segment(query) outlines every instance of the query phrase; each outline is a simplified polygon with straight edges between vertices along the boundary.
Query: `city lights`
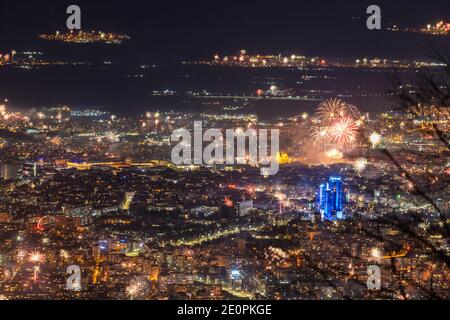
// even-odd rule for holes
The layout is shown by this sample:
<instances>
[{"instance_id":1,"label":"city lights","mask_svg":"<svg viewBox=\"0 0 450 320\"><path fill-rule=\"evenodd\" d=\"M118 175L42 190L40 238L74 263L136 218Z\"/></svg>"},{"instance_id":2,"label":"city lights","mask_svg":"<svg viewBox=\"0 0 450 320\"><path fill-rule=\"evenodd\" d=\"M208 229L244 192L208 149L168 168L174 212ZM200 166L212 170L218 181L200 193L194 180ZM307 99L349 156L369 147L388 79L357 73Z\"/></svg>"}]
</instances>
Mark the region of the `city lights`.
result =
<instances>
[{"instance_id":1,"label":"city lights","mask_svg":"<svg viewBox=\"0 0 450 320\"><path fill-rule=\"evenodd\" d=\"M81 17L63 7L43 2L23 4L4 0L0 6L2 22L11 29L3 32L0 64L0 300L79 300L83 301L151 300L152 315L162 306L167 317L209 318L272 315L281 319L279 304L296 307L304 300L448 300L450 291L449 240L450 184L450 111L449 104L448 17L437 17L443 6L432 1L420 5L420 12L407 12L402 4L380 2L374 14L367 7L335 2L241 3L200 4L191 2L80 3ZM105 319L110 306L98 308ZM207 301L219 301L216 308ZM92 27L105 31L86 31ZM175 304L161 303L173 299Z\"/></svg>"}]
</instances>

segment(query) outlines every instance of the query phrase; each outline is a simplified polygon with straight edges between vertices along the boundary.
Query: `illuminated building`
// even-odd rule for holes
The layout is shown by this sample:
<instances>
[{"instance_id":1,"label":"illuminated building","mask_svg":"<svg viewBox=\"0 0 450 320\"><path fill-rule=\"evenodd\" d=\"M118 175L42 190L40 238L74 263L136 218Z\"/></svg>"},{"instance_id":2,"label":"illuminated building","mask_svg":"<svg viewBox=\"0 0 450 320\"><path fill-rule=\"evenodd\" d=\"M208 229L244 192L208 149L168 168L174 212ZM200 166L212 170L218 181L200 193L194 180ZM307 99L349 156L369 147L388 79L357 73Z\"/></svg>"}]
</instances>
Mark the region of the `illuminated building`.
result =
<instances>
[{"instance_id":1,"label":"illuminated building","mask_svg":"<svg viewBox=\"0 0 450 320\"><path fill-rule=\"evenodd\" d=\"M104 255L108 254L108 253L110 249L110 242L111 241L102 239L98 241L98 247L100 254Z\"/></svg>"},{"instance_id":2,"label":"illuminated building","mask_svg":"<svg viewBox=\"0 0 450 320\"><path fill-rule=\"evenodd\" d=\"M2 163L0 169L0 177L1 177L5 180L15 180L19 177L18 176L19 165L11 163Z\"/></svg>"},{"instance_id":3,"label":"illuminated building","mask_svg":"<svg viewBox=\"0 0 450 320\"><path fill-rule=\"evenodd\" d=\"M124 210L129 210L133 200L135 193L133 192L126 192L125 197L125 199L122 208Z\"/></svg>"},{"instance_id":4,"label":"illuminated building","mask_svg":"<svg viewBox=\"0 0 450 320\"><path fill-rule=\"evenodd\" d=\"M0 213L0 223L10 223L12 220L12 216L10 214L6 213Z\"/></svg>"},{"instance_id":5,"label":"illuminated building","mask_svg":"<svg viewBox=\"0 0 450 320\"><path fill-rule=\"evenodd\" d=\"M127 247L126 256L131 257L138 257L143 247L143 244L137 242L131 241L127 243Z\"/></svg>"},{"instance_id":6,"label":"illuminated building","mask_svg":"<svg viewBox=\"0 0 450 320\"><path fill-rule=\"evenodd\" d=\"M320 185L319 196L319 209L322 216L322 220L326 220L331 221L336 220L340 220L344 218L344 209L345 195L343 189L342 181L341 177L330 177L328 183Z\"/></svg>"},{"instance_id":7,"label":"illuminated building","mask_svg":"<svg viewBox=\"0 0 450 320\"><path fill-rule=\"evenodd\" d=\"M374 190L374 202L379 202L381 195L381 191L379 189L375 189L377 190Z\"/></svg>"},{"instance_id":8,"label":"illuminated building","mask_svg":"<svg viewBox=\"0 0 450 320\"><path fill-rule=\"evenodd\" d=\"M63 213L66 217L75 219L76 222L81 226L87 225L87 224L91 223L92 217L92 211L93 211L91 206L83 206L79 207L63 207Z\"/></svg>"},{"instance_id":9,"label":"illuminated building","mask_svg":"<svg viewBox=\"0 0 450 320\"><path fill-rule=\"evenodd\" d=\"M237 207L238 215L241 217L250 214L253 208L253 201L249 200L251 201L245 201L237 203Z\"/></svg>"},{"instance_id":10,"label":"illuminated building","mask_svg":"<svg viewBox=\"0 0 450 320\"><path fill-rule=\"evenodd\" d=\"M37 174L37 166L36 162L27 162L23 165L22 169L22 173L23 177L35 177Z\"/></svg>"},{"instance_id":11,"label":"illuminated building","mask_svg":"<svg viewBox=\"0 0 450 320\"><path fill-rule=\"evenodd\" d=\"M231 269L231 273L230 276L232 280L240 280L242 279L242 275L240 270L236 267L235 267Z\"/></svg>"},{"instance_id":12,"label":"illuminated building","mask_svg":"<svg viewBox=\"0 0 450 320\"><path fill-rule=\"evenodd\" d=\"M281 164L288 164L292 162L292 160L287 153L277 153L276 158L278 163Z\"/></svg>"}]
</instances>

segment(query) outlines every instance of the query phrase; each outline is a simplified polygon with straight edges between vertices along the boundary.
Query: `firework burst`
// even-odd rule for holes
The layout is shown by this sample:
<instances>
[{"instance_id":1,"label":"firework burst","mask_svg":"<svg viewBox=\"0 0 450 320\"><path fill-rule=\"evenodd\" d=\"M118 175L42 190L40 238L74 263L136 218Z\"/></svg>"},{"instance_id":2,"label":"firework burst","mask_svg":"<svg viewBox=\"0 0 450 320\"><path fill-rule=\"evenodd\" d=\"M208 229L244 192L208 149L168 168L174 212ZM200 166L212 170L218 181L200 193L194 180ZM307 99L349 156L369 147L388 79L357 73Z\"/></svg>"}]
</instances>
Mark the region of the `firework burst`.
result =
<instances>
[{"instance_id":1,"label":"firework burst","mask_svg":"<svg viewBox=\"0 0 450 320\"><path fill-rule=\"evenodd\" d=\"M330 144L331 140L330 131L328 127L324 127L316 126L312 128L312 138L315 145L323 149L327 148Z\"/></svg>"},{"instance_id":2,"label":"firework burst","mask_svg":"<svg viewBox=\"0 0 450 320\"><path fill-rule=\"evenodd\" d=\"M343 117L360 118L360 113L356 107L343 101L339 99L330 99L324 101L319 105L317 109L315 118L320 121L320 123L327 125Z\"/></svg>"},{"instance_id":3,"label":"firework burst","mask_svg":"<svg viewBox=\"0 0 450 320\"><path fill-rule=\"evenodd\" d=\"M40 264L41 264L45 262L45 256L42 254L38 252L34 252L29 255L29 260L31 263Z\"/></svg>"},{"instance_id":4,"label":"firework burst","mask_svg":"<svg viewBox=\"0 0 450 320\"><path fill-rule=\"evenodd\" d=\"M357 159L354 165L354 168L357 173L360 174L364 171L367 165L367 159L363 158L359 158L361 159Z\"/></svg>"},{"instance_id":5,"label":"firework burst","mask_svg":"<svg viewBox=\"0 0 450 320\"><path fill-rule=\"evenodd\" d=\"M256 195L256 187L253 185L247 185L245 188L245 190L253 199Z\"/></svg>"},{"instance_id":6,"label":"firework burst","mask_svg":"<svg viewBox=\"0 0 450 320\"><path fill-rule=\"evenodd\" d=\"M358 132L358 127L355 122L351 117L345 117L337 120L330 128L330 134L332 138L333 142L350 150L350 146L355 143Z\"/></svg>"},{"instance_id":7,"label":"firework burst","mask_svg":"<svg viewBox=\"0 0 450 320\"><path fill-rule=\"evenodd\" d=\"M342 101L338 99L330 99L322 102L318 107L316 113L316 118L322 123L328 123L332 122L338 118L338 117L342 116L346 107L346 104Z\"/></svg>"},{"instance_id":8,"label":"firework burst","mask_svg":"<svg viewBox=\"0 0 450 320\"><path fill-rule=\"evenodd\" d=\"M374 148L381 144L382 139L381 135L376 132L375 132L370 135L369 140L371 143L373 148Z\"/></svg>"},{"instance_id":9,"label":"firework burst","mask_svg":"<svg viewBox=\"0 0 450 320\"><path fill-rule=\"evenodd\" d=\"M225 197L224 199L224 203L226 207L233 207L234 203L233 202L229 197Z\"/></svg>"},{"instance_id":10,"label":"firework burst","mask_svg":"<svg viewBox=\"0 0 450 320\"><path fill-rule=\"evenodd\" d=\"M331 147L336 148L342 151L351 151L358 143L358 138L360 135L360 130L364 123L365 117L362 117L360 113L356 107L339 99L330 99L322 102L318 107L312 121L313 125L311 133L311 137L314 145L322 150L326 150Z\"/></svg>"},{"instance_id":11,"label":"firework burst","mask_svg":"<svg viewBox=\"0 0 450 320\"><path fill-rule=\"evenodd\" d=\"M145 296L145 295L149 290L149 284L146 278L144 277L137 277L133 279L132 280L126 288L126 292L128 296L129 296L131 300Z\"/></svg>"},{"instance_id":12,"label":"firework burst","mask_svg":"<svg viewBox=\"0 0 450 320\"><path fill-rule=\"evenodd\" d=\"M29 258L29 262L34 264L33 271L34 269L33 275L33 279L34 283L37 283L39 278L40 268L40 266L39 265L44 263L46 258L44 254L38 252L34 252L30 254Z\"/></svg>"},{"instance_id":13,"label":"firework burst","mask_svg":"<svg viewBox=\"0 0 450 320\"><path fill-rule=\"evenodd\" d=\"M22 263L26 260L27 252L25 250L21 249L17 252L17 254L16 258L18 263Z\"/></svg>"}]
</instances>

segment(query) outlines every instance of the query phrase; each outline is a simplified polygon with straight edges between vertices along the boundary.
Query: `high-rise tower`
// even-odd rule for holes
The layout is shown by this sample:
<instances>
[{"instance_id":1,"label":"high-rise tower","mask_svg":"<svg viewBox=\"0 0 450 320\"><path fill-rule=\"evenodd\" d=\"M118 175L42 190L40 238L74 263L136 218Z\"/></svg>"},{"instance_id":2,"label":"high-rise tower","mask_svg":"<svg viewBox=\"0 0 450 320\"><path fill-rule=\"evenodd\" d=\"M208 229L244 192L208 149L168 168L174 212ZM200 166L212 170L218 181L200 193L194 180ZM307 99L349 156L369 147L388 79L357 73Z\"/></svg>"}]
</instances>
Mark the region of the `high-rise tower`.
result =
<instances>
[{"instance_id":1,"label":"high-rise tower","mask_svg":"<svg viewBox=\"0 0 450 320\"><path fill-rule=\"evenodd\" d=\"M339 220L344 219L344 211L345 195L343 190L343 186L341 177L330 177L328 183L320 185L319 192L319 209L322 216L322 219L331 221L332 220Z\"/></svg>"}]
</instances>

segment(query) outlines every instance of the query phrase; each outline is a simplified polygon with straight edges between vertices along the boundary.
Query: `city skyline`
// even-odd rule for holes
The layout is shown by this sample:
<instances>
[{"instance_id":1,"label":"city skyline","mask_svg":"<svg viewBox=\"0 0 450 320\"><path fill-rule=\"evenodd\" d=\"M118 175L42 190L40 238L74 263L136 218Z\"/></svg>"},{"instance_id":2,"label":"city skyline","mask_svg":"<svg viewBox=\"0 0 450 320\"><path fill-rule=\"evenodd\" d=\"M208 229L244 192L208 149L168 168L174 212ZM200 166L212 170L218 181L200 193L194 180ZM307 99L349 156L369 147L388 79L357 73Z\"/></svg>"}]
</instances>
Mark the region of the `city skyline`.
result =
<instances>
[{"instance_id":1,"label":"city skyline","mask_svg":"<svg viewBox=\"0 0 450 320\"><path fill-rule=\"evenodd\" d=\"M228 313L268 315L278 299L295 303L301 300L446 300L450 299L450 169L449 32L448 1L437 0L421 3L380 1L376 6L366 1L338 3L301 1L281 3L171 3L61 2L33 3L0 1L0 250L0 300L108 300L187 301L173 314L215 316L220 311L192 305L192 301L222 301Z\"/></svg>"}]
</instances>

